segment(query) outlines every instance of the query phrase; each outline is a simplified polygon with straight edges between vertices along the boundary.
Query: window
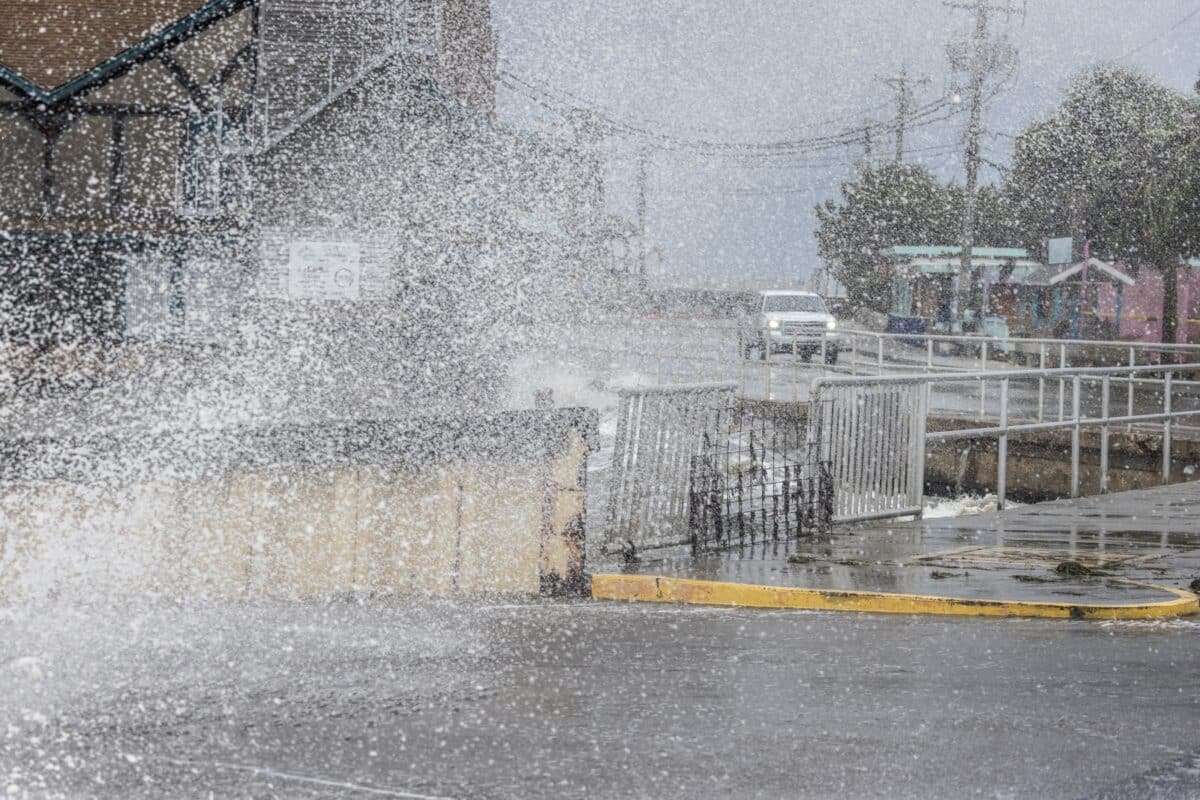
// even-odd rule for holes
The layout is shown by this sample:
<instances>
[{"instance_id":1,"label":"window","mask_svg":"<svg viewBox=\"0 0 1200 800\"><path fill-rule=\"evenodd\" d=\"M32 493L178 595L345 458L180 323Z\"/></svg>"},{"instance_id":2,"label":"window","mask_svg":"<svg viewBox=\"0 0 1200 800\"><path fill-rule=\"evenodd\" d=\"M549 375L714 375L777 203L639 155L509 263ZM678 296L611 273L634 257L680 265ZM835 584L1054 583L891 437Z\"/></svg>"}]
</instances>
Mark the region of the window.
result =
<instances>
[{"instance_id":1,"label":"window","mask_svg":"<svg viewBox=\"0 0 1200 800\"><path fill-rule=\"evenodd\" d=\"M763 313L783 313L792 312L825 313L826 309L821 298L813 295L766 295L764 302Z\"/></svg>"},{"instance_id":2,"label":"window","mask_svg":"<svg viewBox=\"0 0 1200 800\"><path fill-rule=\"evenodd\" d=\"M188 216L210 216L218 214L222 209L222 140L225 128L224 117L221 113L197 114L189 116L180 177L180 211Z\"/></svg>"}]
</instances>

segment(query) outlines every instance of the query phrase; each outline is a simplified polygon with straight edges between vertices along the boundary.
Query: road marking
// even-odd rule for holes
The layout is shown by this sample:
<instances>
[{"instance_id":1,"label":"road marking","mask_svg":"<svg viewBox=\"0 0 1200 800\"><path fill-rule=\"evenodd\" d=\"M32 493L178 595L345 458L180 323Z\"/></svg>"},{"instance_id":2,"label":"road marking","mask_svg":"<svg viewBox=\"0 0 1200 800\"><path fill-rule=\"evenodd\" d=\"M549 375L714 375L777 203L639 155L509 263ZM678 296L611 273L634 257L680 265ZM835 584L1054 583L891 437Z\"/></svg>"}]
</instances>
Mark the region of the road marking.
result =
<instances>
[{"instance_id":1,"label":"road marking","mask_svg":"<svg viewBox=\"0 0 1200 800\"><path fill-rule=\"evenodd\" d=\"M1177 617L1200 613L1200 599L1193 593L1159 585L1128 581L1120 582L1163 592L1174 597L1169 601L1138 604L1092 604L1001 600L981 600L889 593L807 589L795 587L766 586L646 575L600 574L592 577L592 596L597 599L758 608L840 611L886 614L1120 620Z\"/></svg>"}]
</instances>

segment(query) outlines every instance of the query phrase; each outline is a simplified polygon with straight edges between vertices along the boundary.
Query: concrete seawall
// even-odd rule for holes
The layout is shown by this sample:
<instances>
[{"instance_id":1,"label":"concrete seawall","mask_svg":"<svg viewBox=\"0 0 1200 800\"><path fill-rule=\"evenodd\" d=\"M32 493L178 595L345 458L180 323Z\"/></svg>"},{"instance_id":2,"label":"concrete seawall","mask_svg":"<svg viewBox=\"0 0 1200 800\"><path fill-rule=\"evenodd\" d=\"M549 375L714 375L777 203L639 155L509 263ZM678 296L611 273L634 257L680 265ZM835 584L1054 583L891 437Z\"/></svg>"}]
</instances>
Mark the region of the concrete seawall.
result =
<instances>
[{"instance_id":1,"label":"concrete seawall","mask_svg":"<svg viewBox=\"0 0 1200 800\"><path fill-rule=\"evenodd\" d=\"M1008 485L1010 497L1027 503L1070 497L1071 463L1071 433L1065 429L1010 436L1008 456ZM998 454L995 437L936 444L928 448L926 460L926 483L929 490L938 493L950 491L995 492L997 478ZM1153 430L1126 431L1124 427L1114 426L1110 433L1108 491L1115 492L1148 489L1162 485L1162 436ZM1100 433L1098 429L1083 429L1080 438L1080 490L1084 496L1100 494ZM1170 483L1180 483L1200 478L1200 441L1176 438L1172 442ZM957 430L980 427L976 420L944 418L930 418L929 430Z\"/></svg>"},{"instance_id":2,"label":"concrete seawall","mask_svg":"<svg viewBox=\"0 0 1200 800\"><path fill-rule=\"evenodd\" d=\"M483 592L554 593L582 587L585 460L595 443L596 419L589 412L517 412L467 420L421 420L171 436L142 444L116 441L69 443L41 441L9 444L0 499L0 599L50 598L67 592L102 596L149 593L186 596L249 597L306 597L355 592L479 593Z\"/></svg>"}]
</instances>

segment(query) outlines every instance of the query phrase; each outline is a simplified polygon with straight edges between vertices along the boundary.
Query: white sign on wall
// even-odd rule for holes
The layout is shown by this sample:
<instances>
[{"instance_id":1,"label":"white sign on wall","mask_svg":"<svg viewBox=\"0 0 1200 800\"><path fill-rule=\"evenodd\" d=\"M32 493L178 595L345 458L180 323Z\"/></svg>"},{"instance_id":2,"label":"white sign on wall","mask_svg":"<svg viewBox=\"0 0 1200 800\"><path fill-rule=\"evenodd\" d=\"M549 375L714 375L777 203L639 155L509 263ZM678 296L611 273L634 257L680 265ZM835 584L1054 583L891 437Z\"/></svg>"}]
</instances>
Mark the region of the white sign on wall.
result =
<instances>
[{"instance_id":1,"label":"white sign on wall","mask_svg":"<svg viewBox=\"0 0 1200 800\"><path fill-rule=\"evenodd\" d=\"M1071 263L1073 259L1073 239L1069 237L1064 238L1055 238L1047 240L1047 263L1052 265L1065 264Z\"/></svg>"},{"instance_id":2,"label":"white sign on wall","mask_svg":"<svg viewBox=\"0 0 1200 800\"><path fill-rule=\"evenodd\" d=\"M361 280L361 250L357 243L322 241L296 241L289 245L288 280L287 292L290 298L329 301L359 300Z\"/></svg>"}]
</instances>

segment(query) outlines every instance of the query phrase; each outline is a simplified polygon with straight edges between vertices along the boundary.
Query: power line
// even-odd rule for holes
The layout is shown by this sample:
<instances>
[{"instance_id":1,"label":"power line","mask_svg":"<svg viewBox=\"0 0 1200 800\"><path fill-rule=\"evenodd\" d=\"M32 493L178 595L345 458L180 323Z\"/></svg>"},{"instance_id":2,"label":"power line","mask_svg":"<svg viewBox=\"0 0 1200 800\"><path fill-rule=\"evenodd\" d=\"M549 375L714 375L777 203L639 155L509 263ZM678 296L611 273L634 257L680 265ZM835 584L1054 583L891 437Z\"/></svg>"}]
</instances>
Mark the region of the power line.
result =
<instances>
[{"instance_id":1,"label":"power line","mask_svg":"<svg viewBox=\"0 0 1200 800\"><path fill-rule=\"evenodd\" d=\"M888 111L891 107L891 102L884 102L872 106L864 111L849 112L840 116L782 127L755 126L757 130L768 133L801 131L844 124L861 118L864 113L869 115ZM546 92L567 98L584 108L588 108L612 117L616 115L601 107L598 103L562 88L552 89L547 84L535 82L520 76L506 59L501 58L499 71L505 73L529 86L536 86ZM706 135L723 134L719 129L701 125L689 127L692 132L698 131ZM641 127L649 127L655 124L649 120L641 120Z\"/></svg>"},{"instance_id":2,"label":"power line","mask_svg":"<svg viewBox=\"0 0 1200 800\"><path fill-rule=\"evenodd\" d=\"M688 150L711 155L724 155L736 157L792 157L798 154L813 153L859 143L869 134L890 129L890 123L874 123L825 135L770 142L749 142L717 141L709 139L688 139L671 133L639 126L618 118L605 110L580 98L570 96L565 100L550 90L507 70L500 70L498 74L500 81L506 88L527 97L553 113L566 117L575 112L586 110L615 134L641 138L657 149L674 150ZM918 107L909 117L915 126L924 119L927 125L940 120L929 118L951 105L945 98Z\"/></svg>"},{"instance_id":3,"label":"power line","mask_svg":"<svg viewBox=\"0 0 1200 800\"><path fill-rule=\"evenodd\" d=\"M1144 50L1151 45L1165 38L1173 33L1186 23L1200 14L1200 6L1175 23L1167 30L1126 52L1116 58L1117 62L1123 60Z\"/></svg>"},{"instance_id":4,"label":"power line","mask_svg":"<svg viewBox=\"0 0 1200 800\"><path fill-rule=\"evenodd\" d=\"M767 155L775 153L789 153L799 150L815 148L829 144L840 146L861 136L861 130L848 131L832 136L769 143L723 142L708 140L689 140L666 132L650 130L616 118L594 105L577 102L566 102L534 84L507 71L500 71L500 82L508 88L528 97L549 110L564 117L578 111L588 111L607 126L612 133L646 139L660 149L688 149L717 152L723 150Z\"/></svg>"},{"instance_id":5,"label":"power line","mask_svg":"<svg viewBox=\"0 0 1200 800\"><path fill-rule=\"evenodd\" d=\"M816 191L816 187L790 185L753 187L711 183L704 188L696 187L668 188L660 182L653 186L656 192L681 196L710 196L751 197L808 193ZM918 156L917 160L922 160L941 155L949 155L957 151L957 145L939 145L922 148L914 148L908 152ZM843 161L809 162L803 166L812 169L828 169L847 166ZM998 169L1005 169L989 161L989 165L994 166Z\"/></svg>"}]
</instances>

